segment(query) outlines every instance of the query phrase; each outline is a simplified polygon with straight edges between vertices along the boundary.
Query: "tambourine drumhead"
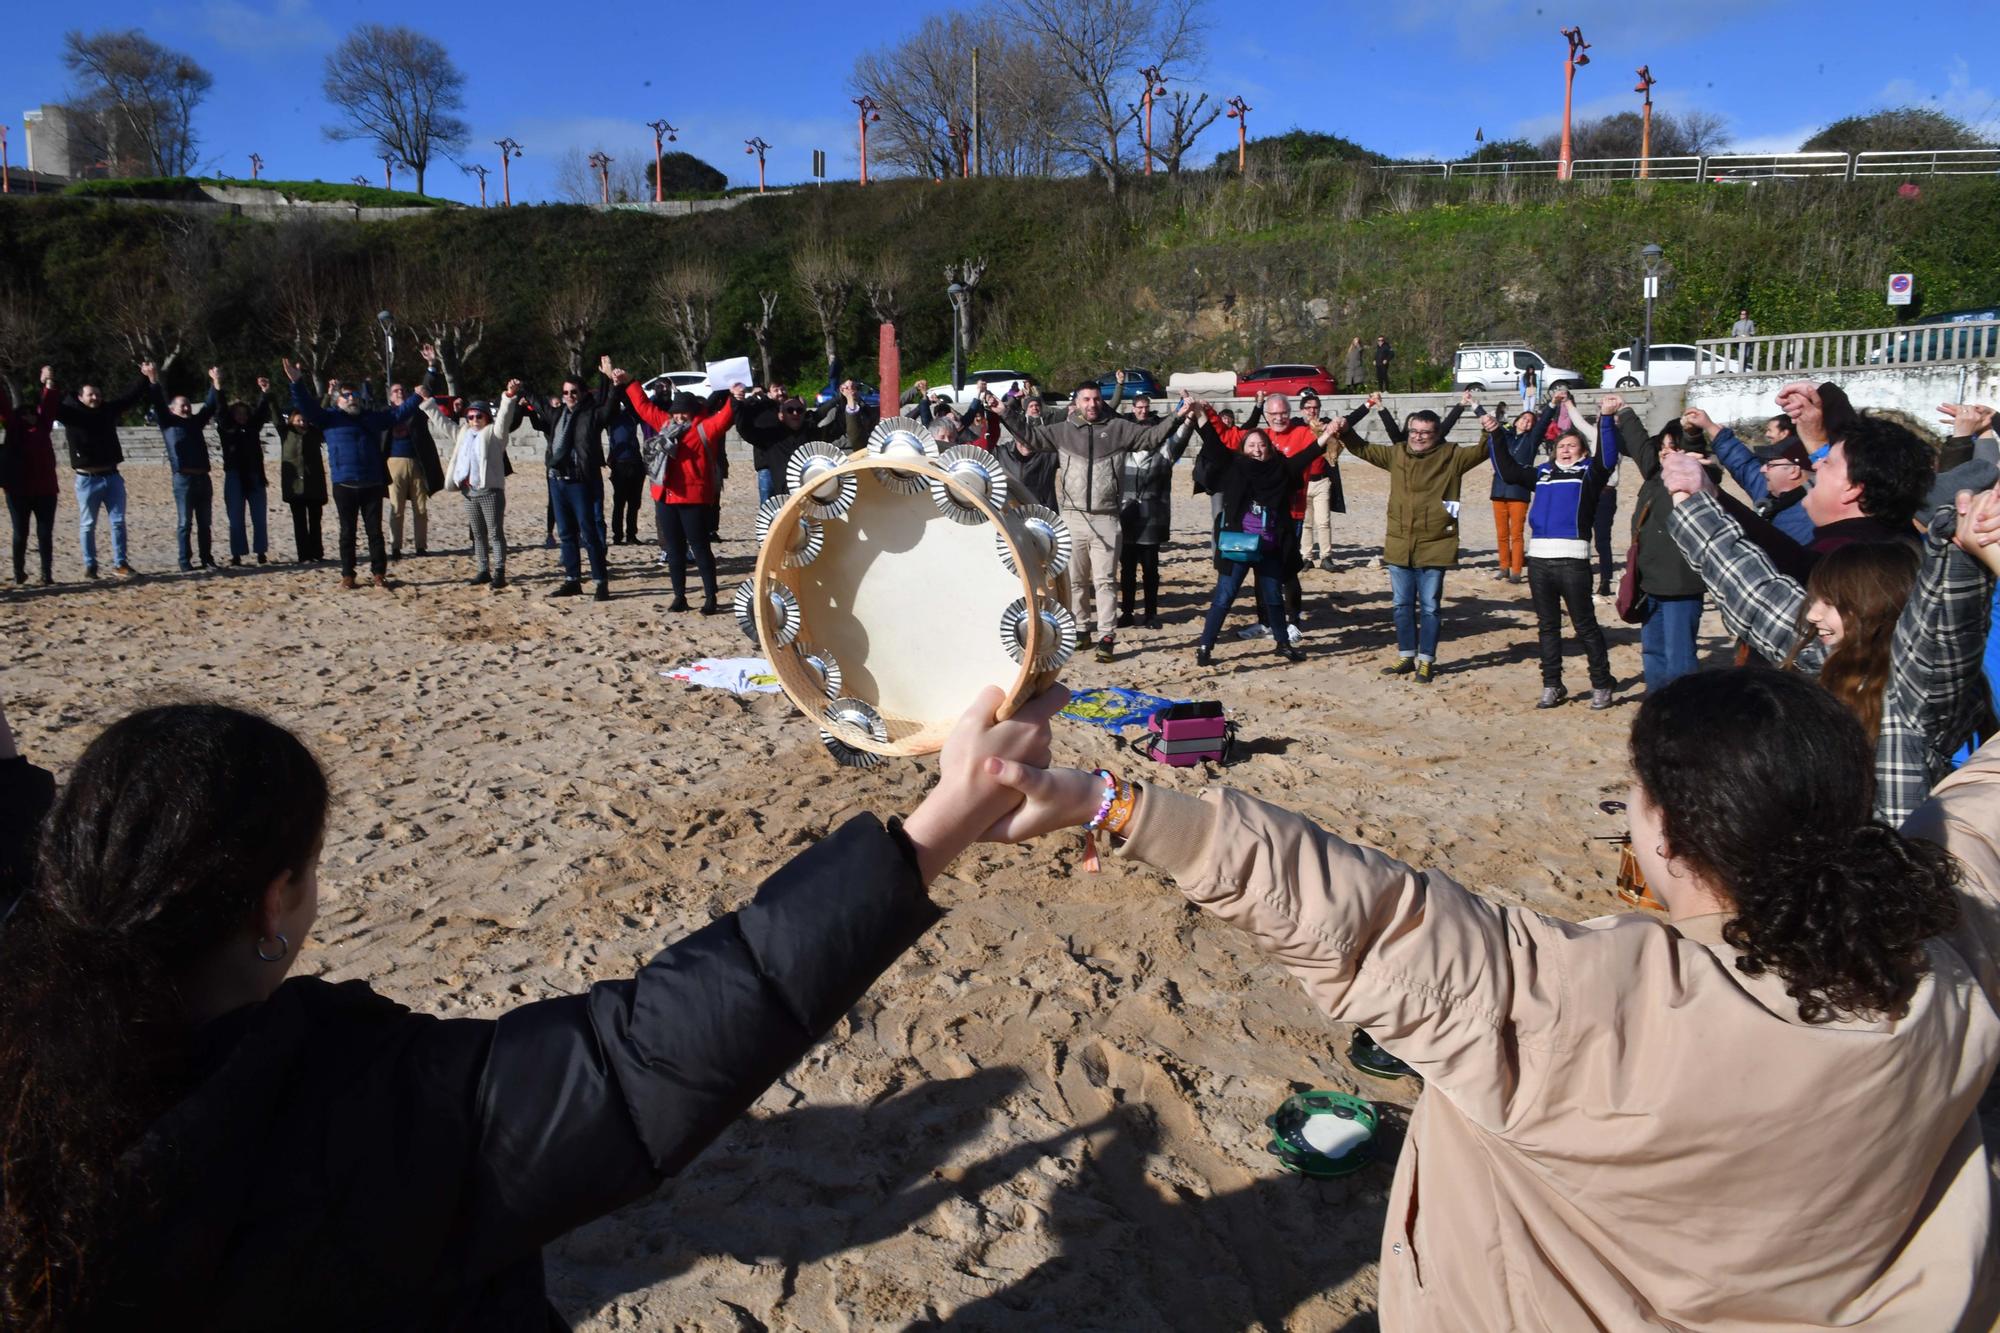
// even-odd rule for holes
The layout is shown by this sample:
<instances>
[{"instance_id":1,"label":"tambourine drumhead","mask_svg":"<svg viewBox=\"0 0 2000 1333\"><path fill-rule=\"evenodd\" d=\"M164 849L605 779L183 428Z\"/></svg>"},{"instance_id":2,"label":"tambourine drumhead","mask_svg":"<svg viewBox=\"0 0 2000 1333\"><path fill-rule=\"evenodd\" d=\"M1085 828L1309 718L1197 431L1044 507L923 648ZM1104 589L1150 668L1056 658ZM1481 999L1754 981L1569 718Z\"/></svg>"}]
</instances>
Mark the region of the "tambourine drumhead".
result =
<instances>
[{"instance_id":1,"label":"tambourine drumhead","mask_svg":"<svg viewBox=\"0 0 2000 1333\"><path fill-rule=\"evenodd\" d=\"M1075 646L1055 640L1072 622L1063 606L1068 589L1025 538L1020 515L993 506L981 488L967 486L931 459L897 454L860 454L819 475L826 483L851 477L855 496L840 516L809 520L818 529L819 551L803 566L791 559L813 496L798 491L771 512L752 582L767 595L748 595L761 647L789 698L830 737L861 753L904 756L934 752L977 692L990 684L1003 691L1002 717L1043 688ZM797 631L789 640L782 617L787 592L797 608ZM838 677L838 697L829 697L827 666ZM865 703L873 718L858 710L843 710L842 700ZM1024 617L1021 605L1041 607L1049 614ZM806 662L801 643L819 660Z\"/></svg>"}]
</instances>

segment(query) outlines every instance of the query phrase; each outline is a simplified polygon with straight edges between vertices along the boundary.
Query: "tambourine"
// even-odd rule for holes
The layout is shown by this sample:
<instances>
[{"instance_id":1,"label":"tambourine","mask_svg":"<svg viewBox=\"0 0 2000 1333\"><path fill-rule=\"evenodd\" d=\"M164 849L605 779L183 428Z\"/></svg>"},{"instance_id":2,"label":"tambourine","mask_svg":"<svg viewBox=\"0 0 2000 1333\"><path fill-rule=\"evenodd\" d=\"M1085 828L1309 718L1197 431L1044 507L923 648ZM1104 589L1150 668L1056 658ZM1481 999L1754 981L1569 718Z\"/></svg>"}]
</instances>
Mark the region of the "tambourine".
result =
<instances>
[{"instance_id":1,"label":"tambourine","mask_svg":"<svg viewBox=\"0 0 2000 1333\"><path fill-rule=\"evenodd\" d=\"M791 494L766 501L758 516L759 554L752 578L736 591L738 625L757 643L790 700L817 725L828 750L843 764L870 768L886 757L934 753L978 691L991 684L1004 693L999 713L1004 718L1052 682L1078 645L1077 625L1067 607L1069 536L1058 516L1041 506L1020 503L996 457L974 446L939 449L920 423L897 416L876 425L865 451L850 456L828 444L807 444L794 452L786 472Z\"/></svg>"}]
</instances>

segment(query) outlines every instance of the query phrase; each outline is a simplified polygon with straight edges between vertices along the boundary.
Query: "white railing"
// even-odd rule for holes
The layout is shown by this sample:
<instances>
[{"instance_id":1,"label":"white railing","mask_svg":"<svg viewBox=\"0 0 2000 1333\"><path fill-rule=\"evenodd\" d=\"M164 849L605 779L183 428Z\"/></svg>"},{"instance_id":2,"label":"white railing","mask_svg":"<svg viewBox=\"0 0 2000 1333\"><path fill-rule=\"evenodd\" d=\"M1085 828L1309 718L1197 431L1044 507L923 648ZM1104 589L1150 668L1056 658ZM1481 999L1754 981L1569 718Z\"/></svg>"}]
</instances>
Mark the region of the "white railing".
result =
<instances>
[{"instance_id":1,"label":"white railing","mask_svg":"<svg viewBox=\"0 0 2000 1333\"><path fill-rule=\"evenodd\" d=\"M1851 155L1838 152L1757 154L1717 154L1675 157L1578 159L1571 163L1571 179L1635 179L1643 175L1652 179L1728 183L1753 180L1814 178L1852 180L1863 177L1953 175L2000 175L2000 148L1951 150L1870 151ZM1499 176L1560 176L1562 163L1554 158L1523 161L1396 162L1380 169L1388 172L1450 179Z\"/></svg>"},{"instance_id":2,"label":"white railing","mask_svg":"<svg viewBox=\"0 0 2000 1333\"><path fill-rule=\"evenodd\" d=\"M1697 358L1696 375L1793 373L1812 374L1823 372L1959 362L2000 360L2000 320L1901 326L1885 328L1698 340L1697 346L1724 361Z\"/></svg>"}]
</instances>

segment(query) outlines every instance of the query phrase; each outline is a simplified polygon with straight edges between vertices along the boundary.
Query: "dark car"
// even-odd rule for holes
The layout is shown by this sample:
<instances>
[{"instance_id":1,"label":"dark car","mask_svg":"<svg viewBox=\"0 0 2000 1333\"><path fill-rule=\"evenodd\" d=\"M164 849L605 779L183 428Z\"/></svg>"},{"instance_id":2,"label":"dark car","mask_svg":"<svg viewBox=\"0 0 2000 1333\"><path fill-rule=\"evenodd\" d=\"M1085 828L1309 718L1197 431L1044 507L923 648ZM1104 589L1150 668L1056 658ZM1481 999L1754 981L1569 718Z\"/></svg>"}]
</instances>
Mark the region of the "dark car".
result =
<instances>
[{"instance_id":1,"label":"dark car","mask_svg":"<svg viewBox=\"0 0 2000 1333\"><path fill-rule=\"evenodd\" d=\"M1870 354L1869 361L1874 364L1942 360L1991 359L2000 351L2000 308L1990 306L1936 314L1920 319L1886 345Z\"/></svg>"},{"instance_id":2,"label":"dark car","mask_svg":"<svg viewBox=\"0 0 2000 1333\"><path fill-rule=\"evenodd\" d=\"M861 398L863 405L880 410L880 394L878 388L856 379L855 383L861 391ZM824 405L837 395L838 384L830 380L816 393L816 404Z\"/></svg>"},{"instance_id":3,"label":"dark car","mask_svg":"<svg viewBox=\"0 0 2000 1333\"><path fill-rule=\"evenodd\" d=\"M1142 394L1154 400L1164 399L1166 392L1165 388L1149 369L1126 368L1124 374L1123 399L1128 401ZM1106 372L1099 378L1098 386L1103 397L1108 401L1118 389L1114 372Z\"/></svg>"},{"instance_id":4,"label":"dark car","mask_svg":"<svg viewBox=\"0 0 2000 1333\"><path fill-rule=\"evenodd\" d=\"M1251 398L1260 393L1294 395L1309 388L1322 396L1336 393L1335 381L1325 367L1311 364L1275 364L1261 367L1245 375L1238 375L1233 395L1240 398Z\"/></svg>"}]
</instances>

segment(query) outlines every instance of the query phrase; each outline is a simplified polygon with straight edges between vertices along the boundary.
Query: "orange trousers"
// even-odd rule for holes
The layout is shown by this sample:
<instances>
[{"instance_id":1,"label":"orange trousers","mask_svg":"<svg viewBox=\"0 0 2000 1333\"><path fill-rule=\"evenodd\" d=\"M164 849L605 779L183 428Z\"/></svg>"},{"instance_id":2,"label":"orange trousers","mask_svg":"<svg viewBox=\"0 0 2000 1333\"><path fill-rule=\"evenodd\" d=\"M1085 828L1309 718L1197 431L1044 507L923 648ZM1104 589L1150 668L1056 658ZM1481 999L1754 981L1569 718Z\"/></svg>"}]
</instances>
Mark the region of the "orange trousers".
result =
<instances>
[{"instance_id":1,"label":"orange trousers","mask_svg":"<svg viewBox=\"0 0 2000 1333\"><path fill-rule=\"evenodd\" d=\"M1505 572L1519 575L1525 571L1525 526L1530 505L1529 501L1494 499L1492 503L1495 525L1499 568Z\"/></svg>"}]
</instances>

